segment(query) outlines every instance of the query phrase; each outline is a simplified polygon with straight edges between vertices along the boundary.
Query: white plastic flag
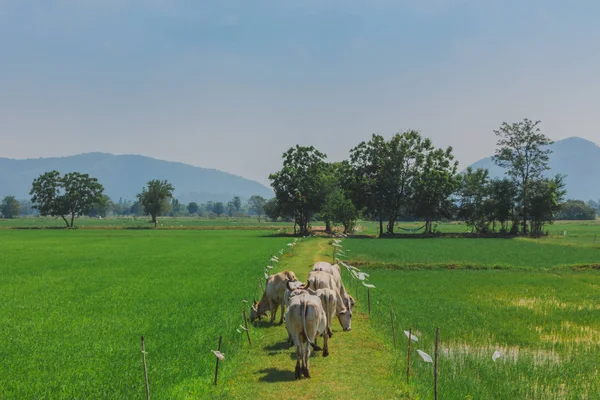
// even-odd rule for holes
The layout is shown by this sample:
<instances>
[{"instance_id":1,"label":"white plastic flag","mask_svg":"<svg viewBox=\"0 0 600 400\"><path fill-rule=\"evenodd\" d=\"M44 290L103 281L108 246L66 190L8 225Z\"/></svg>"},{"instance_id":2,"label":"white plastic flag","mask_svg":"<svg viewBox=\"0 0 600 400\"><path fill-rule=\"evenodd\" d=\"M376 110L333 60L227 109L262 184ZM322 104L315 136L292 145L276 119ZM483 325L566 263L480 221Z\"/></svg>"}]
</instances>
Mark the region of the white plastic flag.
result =
<instances>
[{"instance_id":1,"label":"white plastic flag","mask_svg":"<svg viewBox=\"0 0 600 400\"><path fill-rule=\"evenodd\" d=\"M213 353L219 360L224 361L225 359L225 355L219 351L211 350Z\"/></svg>"},{"instance_id":2,"label":"white plastic flag","mask_svg":"<svg viewBox=\"0 0 600 400\"><path fill-rule=\"evenodd\" d=\"M498 358L504 357L504 353L501 353L503 352L496 350L492 356L492 360L495 362Z\"/></svg>"},{"instance_id":3,"label":"white plastic flag","mask_svg":"<svg viewBox=\"0 0 600 400\"><path fill-rule=\"evenodd\" d=\"M413 334L408 331L404 331L405 335L411 340L415 342L418 342L418 338Z\"/></svg>"},{"instance_id":4,"label":"white plastic flag","mask_svg":"<svg viewBox=\"0 0 600 400\"><path fill-rule=\"evenodd\" d=\"M425 362L432 363L433 361L431 357L427 354L420 350L417 350L418 353Z\"/></svg>"}]
</instances>

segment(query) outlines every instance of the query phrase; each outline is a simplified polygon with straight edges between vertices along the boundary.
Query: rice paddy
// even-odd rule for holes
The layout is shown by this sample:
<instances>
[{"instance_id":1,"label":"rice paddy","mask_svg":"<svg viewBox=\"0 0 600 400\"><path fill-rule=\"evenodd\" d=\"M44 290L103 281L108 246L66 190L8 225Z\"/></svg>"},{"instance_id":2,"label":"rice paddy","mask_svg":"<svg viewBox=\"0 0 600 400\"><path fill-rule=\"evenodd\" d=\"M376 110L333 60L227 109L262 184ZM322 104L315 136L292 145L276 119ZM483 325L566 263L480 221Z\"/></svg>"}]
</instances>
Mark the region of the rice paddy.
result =
<instances>
[{"instance_id":1,"label":"rice paddy","mask_svg":"<svg viewBox=\"0 0 600 400\"><path fill-rule=\"evenodd\" d=\"M296 382L293 378L293 350L284 346L285 328L261 323L250 327L253 343L250 348L243 331L238 332L244 302L260 295L259 282L272 255L284 248L285 254L271 272L292 269L303 280L314 261L332 259L331 249L326 238L304 238L291 255L290 239L270 228L199 230L189 223L179 229L157 229L0 230L0 398L144 398L145 392L141 356L140 336L145 335L151 398L281 398L285 393L298 398L341 397L346 398L419 399L433 398L433 365L424 362L415 350L434 356L435 327L440 327L439 392L442 399L563 399L600 398L597 361L600 357L600 270L600 244L593 241L598 225L566 224L556 231L567 230L567 235L553 234L543 239L345 239L342 243L349 263L370 274L372 310L368 316L366 289L343 274L348 289L358 301L352 332L337 332L331 342L332 355L326 359L317 354L311 362L313 378ZM411 328L419 340L412 346L410 384L406 384L406 337L402 331ZM226 358L219 369L219 386L213 385L216 347L219 335L223 336L222 350ZM390 305L395 316L397 345L394 349L390 320ZM503 355L492 361L497 350Z\"/></svg>"}]
</instances>

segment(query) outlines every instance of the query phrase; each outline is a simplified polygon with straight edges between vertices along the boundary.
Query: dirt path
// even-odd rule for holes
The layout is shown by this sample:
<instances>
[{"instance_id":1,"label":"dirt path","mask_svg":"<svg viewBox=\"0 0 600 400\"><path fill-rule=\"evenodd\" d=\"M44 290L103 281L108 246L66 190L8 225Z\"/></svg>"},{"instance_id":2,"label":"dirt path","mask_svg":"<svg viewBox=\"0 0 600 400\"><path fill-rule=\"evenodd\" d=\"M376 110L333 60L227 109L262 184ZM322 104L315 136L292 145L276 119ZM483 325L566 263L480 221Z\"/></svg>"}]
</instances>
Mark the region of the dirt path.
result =
<instances>
[{"instance_id":1,"label":"dirt path","mask_svg":"<svg viewBox=\"0 0 600 400\"><path fill-rule=\"evenodd\" d=\"M389 399L402 398L400 388L393 382L390 372L393 368L393 358L379 335L372 331L366 314L361 311L361 303L357 302L350 332L343 332L337 320L332 327L334 334L330 342L330 356L324 359L320 352L313 352L310 363L312 378L296 381L294 376L295 358L295 349L288 346L285 325L274 325L263 324L251 328L254 341L233 377L225 383L228 393L232 398L247 399L282 399L286 398L303 399ZM283 269L293 270L300 280L305 280L315 261L324 261L332 259L327 239L311 238L302 241L296 248L295 255L286 260Z\"/></svg>"}]
</instances>

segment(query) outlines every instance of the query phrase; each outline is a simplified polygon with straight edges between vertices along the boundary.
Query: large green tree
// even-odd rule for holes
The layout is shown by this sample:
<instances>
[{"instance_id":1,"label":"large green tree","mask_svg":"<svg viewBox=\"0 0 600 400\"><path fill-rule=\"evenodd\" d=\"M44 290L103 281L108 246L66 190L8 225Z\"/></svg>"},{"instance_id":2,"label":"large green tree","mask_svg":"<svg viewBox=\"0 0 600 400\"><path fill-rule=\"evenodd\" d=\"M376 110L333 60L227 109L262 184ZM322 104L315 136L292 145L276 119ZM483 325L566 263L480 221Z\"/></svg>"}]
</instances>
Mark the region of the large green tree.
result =
<instances>
[{"instance_id":1,"label":"large green tree","mask_svg":"<svg viewBox=\"0 0 600 400\"><path fill-rule=\"evenodd\" d=\"M212 212L213 212L218 216L222 215L224 213L225 209L224 204L221 202L217 202L213 204L212 208Z\"/></svg>"},{"instance_id":2,"label":"large green tree","mask_svg":"<svg viewBox=\"0 0 600 400\"><path fill-rule=\"evenodd\" d=\"M536 235L542 235L545 224L552 224L556 215L560 210L562 202L566 193L564 181L562 176L558 175L553 178L540 179L532 182L530 189L530 205L529 212L531 227L531 234Z\"/></svg>"},{"instance_id":3,"label":"large green tree","mask_svg":"<svg viewBox=\"0 0 600 400\"><path fill-rule=\"evenodd\" d=\"M445 149L435 149L425 154L422 168L420 170L414 186L414 210L415 216L425 219L425 233L432 233L432 221L452 217L453 204L451 197L458 189L460 185L460 179L457 174L458 162L454 161L454 157L452 154L452 147Z\"/></svg>"},{"instance_id":4,"label":"large green tree","mask_svg":"<svg viewBox=\"0 0 600 400\"><path fill-rule=\"evenodd\" d=\"M90 210L94 204L99 202L103 193L103 187L96 178L90 177L89 175L76 172L68 173L62 177L58 171L54 170L41 175L33 181L32 188L30 192L32 202L35 208L39 210L41 216L60 216L65 222L68 227L73 227L76 215L86 215ZM70 222L66 217L70 216Z\"/></svg>"},{"instance_id":5,"label":"large green tree","mask_svg":"<svg viewBox=\"0 0 600 400\"><path fill-rule=\"evenodd\" d=\"M13 196L4 197L0 206L0 214L3 218L10 219L14 218L18 216L20 211L20 204L18 200Z\"/></svg>"},{"instance_id":6,"label":"large green tree","mask_svg":"<svg viewBox=\"0 0 600 400\"><path fill-rule=\"evenodd\" d=\"M358 213L352 201L346 197L344 191L338 188L328 193L321 211L322 218L325 218L335 224L341 224L344 228L344 233L351 233L353 227L358 217Z\"/></svg>"},{"instance_id":7,"label":"large green tree","mask_svg":"<svg viewBox=\"0 0 600 400\"><path fill-rule=\"evenodd\" d=\"M316 212L318 212L324 201L326 190L324 183L326 168L325 155L312 146L306 147L297 145L283 154L283 166L281 170L269 176L281 211L285 214L292 215L301 235L308 233L311 219Z\"/></svg>"},{"instance_id":8,"label":"large green tree","mask_svg":"<svg viewBox=\"0 0 600 400\"><path fill-rule=\"evenodd\" d=\"M265 198L261 196L257 195L254 195L249 198L248 202L248 206L249 210L257 215L259 223L261 220L261 218L264 213L264 209L266 202Z\"/></svg>"},{"instance_id":9,"label":"large green tree","mask_svg":"<svg viewBox=\"0 0 600 400\"><path fill-rule=\"evenodd\" d=\"M468 167L466 171L461 177L461 185L459 191L459 200L460 204L458 212L458 217L464 221L466 225L472 228L479 233L484 233L488 231L491 222L493 218L490 199L489 173L487 169L479 168L473 171L472 167Z\"/></svg>"},{"instance_id":10,"label":"large green tree","mask_svg":"<svg viewBox=\"0 0 600 400\"><path fill-rule=\"evenodd\" d=\"M496 154L493 159L496 164L507 169L507 173L517 185L522 219L522 232L526 235L528 228L527 220L530 216L530 204L532 200L532 185L543 178L543 173L549 169L548 164L551 150L546 147L554 143L543 134L538 125L542 122L525 119L523 121L510 124L505 122L494 132L498 138Z\"/></svg>"},{"instance_id":11,"label":"large green tree","mask_svg":"<svg viewBox=\"0 0 600 400\"><path fill-rule=\"evenodd\" d=\"M172 199L174 188L167 180L152 180L147 183L147 186L143 188L142 192L137 195L138 200L143 209L145 215L150 215L153 223L157 226L157 217L168 210L170 206L168 199Z\"/></svg>"},{"instance_id":12,"label":"large green tree","mask_svg":"<svg viewBox=\"0 0 600 400\"><path fill-rule=\"evenodd\" d=\"M410 209L414 209L414 201L415 183L423 167L426 154L434 150L430 139L422 137L418 131L410 130L403 133L397 133L388 142L380 135L373 135L370 141L361 143L350 151L350 163L355 177L351 184L353 191L352 198L360 207L366 209L367 213L377 218L379 222L379 235L383 235L383 222L387 220L387 232L393 235L396 220L401 216L408 214Z\"/></svg>"}]
</instances>

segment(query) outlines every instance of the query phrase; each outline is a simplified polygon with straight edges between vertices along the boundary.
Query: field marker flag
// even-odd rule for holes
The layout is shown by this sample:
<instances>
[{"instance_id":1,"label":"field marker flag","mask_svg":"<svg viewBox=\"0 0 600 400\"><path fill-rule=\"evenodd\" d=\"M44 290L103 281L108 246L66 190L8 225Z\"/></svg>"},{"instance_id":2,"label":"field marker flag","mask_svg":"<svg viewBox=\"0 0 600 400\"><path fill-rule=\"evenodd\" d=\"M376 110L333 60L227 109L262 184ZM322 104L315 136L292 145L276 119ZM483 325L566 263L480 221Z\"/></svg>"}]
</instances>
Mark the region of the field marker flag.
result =
<instances>
[{"instance_id":1,"label":"field marker flag","mask_svg":"<svg viewBox=\"0 0 600 400\"><path fill-rule=\"evenodd\" d=\"M269 277L269 276L265 271L264 276L265 274L265 279L268 279Z\"/></svg>"},{"instance_id":2,"label":"field marker flag","mask_svg":"<svg viewBox=\"0 0 600 400\"><path fill-rule=\"evenodd\" d=\"M270 261L278 263L279 261L279 259L278 258L274 256L275 257L272 257Z\"/></svg>"},{"instance_id":3,"label":"field marker flag","mask_svg":"<svg viewBox=\"0 0 600 400\"><path fill-rule=\"evenodd\" d=\"M241 325L238 326L244 331L248 331L248 329Z\"/></svg>"},{"instance_id":4,"label":"field marker flag","mask_svg":"<svg viewBox=\"0 0 600 400\"><path fill-rule=\"evenodd\" d=\"M375 288L375 285L371 284L364 283L364 280L362 283L365 287L370 288Z\"/></svg>"},{"instance_id":5,"label":"field marker flag","mask_svg":"<svg viewBox=\"0 0 600 400\"><path fill-rule=\"evenodd\" d=\"M500 352L502 351L496 350L492 356L492 360L495 362L498 359L504 357L504 353Z\"/></svg>"},{"instance_id":6,"label":"field marker flag","mask_svg":"<svg viewBox=\"0 0 600 400\"><path fill-rule=\"evenodd\" d=\"M413 334L408 331L404 331L405 335L411 340L415 342L418 342L418 338Z\"/></svg>"},{"instance_id":7,"label":"field marker flag","mask_svg":"<svg viewBox=\"0 0 600 400\"><path fill-rule=\"evenodd\" d=\"M273 267L274 266L267 265L266 269L267 268L268 269L272 269Z\"/></svg>"},{"instance_id":8,"label":"field marker flag","mask_svg":"<svg viewBox=\"0 0 600 400\"><path fill-rule=\"evenodd\" d=\"M425 362L432 363L433 361L433 359L429 355L424 352L420 350L417 350L418 353Z\"/></svg>"},{"instance_id":9,"label":"field marker flag","mask_svg":"<svg viewBox=\"0 0 600 400\"><path fill-rule=\"evenodd\" d=\"M212 352L219 360L224 361L225 359L225 355L219 351L211 350Z\"/></svg>"}]
</instances>

